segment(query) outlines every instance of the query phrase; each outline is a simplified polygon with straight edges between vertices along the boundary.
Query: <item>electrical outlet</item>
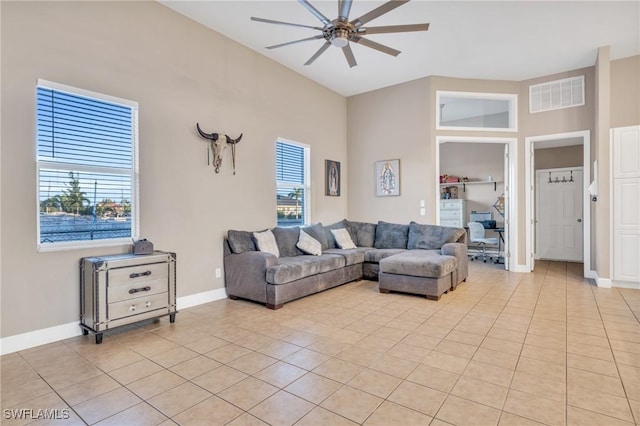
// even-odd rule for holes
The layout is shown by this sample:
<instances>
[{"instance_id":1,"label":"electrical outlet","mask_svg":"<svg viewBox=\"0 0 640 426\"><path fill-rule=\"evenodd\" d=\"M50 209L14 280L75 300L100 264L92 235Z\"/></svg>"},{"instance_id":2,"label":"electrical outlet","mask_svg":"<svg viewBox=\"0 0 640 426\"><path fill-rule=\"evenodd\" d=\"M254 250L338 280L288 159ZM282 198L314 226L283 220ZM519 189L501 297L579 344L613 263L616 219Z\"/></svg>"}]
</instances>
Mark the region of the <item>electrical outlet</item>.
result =
<instances>
[{"instance_id":1,"label":"electrical outlet","mask_svg":"<svg viewBox=\"0 0 640 426\"><path fill-rule=\"evenodd\" d=\"M215 270L215 274L216 278L221 278L221 268L216 268Z\"/></svg>"},{"instance_id":2,"label":"electrical outlet","mask_svg":"<svg viewBox=\"0 0 640 426\"><path fill-rule=\"evenodd\" d=\"M420 208L420 216L425 216L426 214L426 209L424 208Z\"/></svg>"},{"instance_id":3,"label":"electrical outlet","mask_svg":"<svg viewBox=\"0 0 640 426\"><path fill-rule=\"evenodd\" d=\"M425 205L425 200L420 200L420 207L424 208L426 204Z\"/></svg>"}]
</instances>

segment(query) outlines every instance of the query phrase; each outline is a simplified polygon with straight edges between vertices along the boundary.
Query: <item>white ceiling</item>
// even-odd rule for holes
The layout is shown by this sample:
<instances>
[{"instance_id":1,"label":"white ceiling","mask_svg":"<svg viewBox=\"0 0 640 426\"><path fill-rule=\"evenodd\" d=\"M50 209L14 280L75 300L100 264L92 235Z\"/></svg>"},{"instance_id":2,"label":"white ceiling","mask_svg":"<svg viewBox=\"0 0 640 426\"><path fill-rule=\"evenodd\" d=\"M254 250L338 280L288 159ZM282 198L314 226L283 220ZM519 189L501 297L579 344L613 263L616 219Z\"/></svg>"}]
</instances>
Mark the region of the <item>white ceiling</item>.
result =
<instances>
[{"instance_id":1,"label":"white ceiling","mask_svg":"<svg viewBox=\"0 0 640 426\"><path fill-rule=\"evenodd\" d=\"M325 86L343 95L348 96L432 75L453 77L518 81L594 65L598 47L611 46L611 60L640 54L640 1L634 1L440 1L414 0L370 22L365 27L430 22L429 32L368 35L369 39L402 51L398 57L393 57L351 42L358 66L350 69L340 49L332 46L310 66L303 65L321 46L325 40L315 40L270 50L264 47L313 36L321 32L310 29L250 21L251 16L321 27L320 21L295 0L275 1L265 0L243 1L176 1L158 0L163 4ZM386 1L353 0L350 19L357 18ZM317 9L330 19L337 17L337 0L309 0Z\"/></svg>"}]
</instances>

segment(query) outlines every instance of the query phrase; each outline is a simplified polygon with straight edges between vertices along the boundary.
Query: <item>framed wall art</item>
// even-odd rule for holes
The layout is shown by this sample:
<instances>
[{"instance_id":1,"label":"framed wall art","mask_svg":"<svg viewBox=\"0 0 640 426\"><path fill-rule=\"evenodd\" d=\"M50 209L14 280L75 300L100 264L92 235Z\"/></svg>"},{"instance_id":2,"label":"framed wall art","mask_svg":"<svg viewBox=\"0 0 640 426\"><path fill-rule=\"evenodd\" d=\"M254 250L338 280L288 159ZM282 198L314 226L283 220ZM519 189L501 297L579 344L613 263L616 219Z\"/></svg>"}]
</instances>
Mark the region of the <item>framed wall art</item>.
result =
<instances>
[{"instance_id":1,"label":"framed wall art","mask_svg":"<svg viewBox=\"0 0 640 426\"><path fill-rule=\"evenodd\" d=\"M396 196L400 195L400 159L395 159L393 160L389 160L377 161L375 164L375 174L376 196Z\"/></svg>"},{"instance_id":2,"label":"framed wall art","mask_svg":"<svg viewBox=\"0 0 640 426\"><path fill-rule=\"evenodd\" d=\"M341 175L340 162L329 160L325 160L325 196L340 196L341 180Z\"/></svg>"}]
</instances>

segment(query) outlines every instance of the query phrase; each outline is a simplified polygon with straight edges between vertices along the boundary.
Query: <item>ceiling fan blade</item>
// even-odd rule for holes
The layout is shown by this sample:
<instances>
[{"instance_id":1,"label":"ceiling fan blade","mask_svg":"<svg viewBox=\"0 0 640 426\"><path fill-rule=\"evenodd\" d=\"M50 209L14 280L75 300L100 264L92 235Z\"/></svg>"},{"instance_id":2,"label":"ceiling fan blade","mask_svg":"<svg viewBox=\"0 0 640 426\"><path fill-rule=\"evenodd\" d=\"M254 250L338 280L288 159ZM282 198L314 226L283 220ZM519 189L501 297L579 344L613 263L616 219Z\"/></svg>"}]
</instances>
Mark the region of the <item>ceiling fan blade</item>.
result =
<instances>
[{"instance_id":1,"label":"ceiling fan blade","mask_svg":"<svg viewBox=\"0 0 640 426\"><path fill-rule=\"evenodd\" d=\"M313 63L331 44L329 41L326 41L316 53L303 65L309 65Z\"/></svg>"},{"instance_id":2,"label":"ceiling fan blade","mask_svg":"<svg viewBox=\"0 0 640 426\"><path fill-rule=\"evenodd\" d=\"M358 33L363 35L388 33L408 32L419 31L428 31L429 27L429 23L422 24L397 25L389 26L372 27L362 28L358 29Z\"/></svg>"},{"instance_id":3,"label":"ceiling fan blade","mask_svg":"<svg viewBox=\"0 0 640 426\"><path fill-rule=\"evenodd\" d=\"M348 63L351 68L357 65L353 52L349 44L345 45L347 46L342 47L342 50L346 59Z\"/></svg>"},{"instance_id":4,"label":"ceiling fan blade","mask_svg":"<svg viewBox=\"0 0 640 426\"><path fill-rule=\"evenodd\" d=\"M279 21L263 18L255 17L251 17L251 20L254 21L273 24L289 25L290 26L300 27L314 29L318 30L322 30L322 28L321 27L317 27L306 25L294 23Z\"/></svg>"},{"instance_id":5,"label":"ceiling fan blade","mask_svg":"<svg viewBox=\"0 0 640 426\"><path fill-rule=\"evenodd\" d=\"M352 0L339 0L338 5L339 10L338 11L339 18L337 19L347 21L349 16L352 3Z\"/></svg>"},{"instance_id":6,"label":"ceiling fan blade","mask_svg":"<svg viewBox=\"0 0 640 426\"><path fill-rule=\"evenodd\" d=\"M379 51L393 56L396 56L402 52L376 42L360 37L353 37L349 40L365 46Z\"/></svg>"},{"instance_id":7,"label":"ceiling fan blade","mask_svg":"<svg viewBox=\"0 0 640 426\"><path fill-rule=\"evenodd\" d=\"M298 43L312 40L321 39L324 37L320 34L315 36L298 40L288 42L280 44L265 47L268 49L272 49Z\"/></svg>"},{"instance_id":8,"label":"ceiling fan blade","mask_svg":"<svg viewBox=\"0 0 640 426\"><path fill-rule=\"evenodd\" d=\"M306 0L298 0L301 4L315 16L325 25L329 24L331 21Z\"/></svg>"},{"instance_id":9,"label":"ceiling fan blade","mask_svg":"<svg viewBox=\"0 0 640 426\"><path fill-rule=\"evenodd\" d=\"M365 14L360 17L353 20L351 22L354 26L359 27L376 18L408 2L410 0L391 0Z\"/></svg>"}]
</instances>

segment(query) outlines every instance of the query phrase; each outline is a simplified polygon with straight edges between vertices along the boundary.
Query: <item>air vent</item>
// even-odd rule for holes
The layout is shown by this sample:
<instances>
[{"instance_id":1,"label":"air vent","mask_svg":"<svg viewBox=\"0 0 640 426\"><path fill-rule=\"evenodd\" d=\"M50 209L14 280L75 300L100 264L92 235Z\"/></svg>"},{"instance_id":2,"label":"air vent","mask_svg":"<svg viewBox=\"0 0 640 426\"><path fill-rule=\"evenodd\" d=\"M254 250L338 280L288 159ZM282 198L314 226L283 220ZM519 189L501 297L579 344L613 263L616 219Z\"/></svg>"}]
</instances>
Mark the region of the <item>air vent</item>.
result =
<instances>
[{"instance_id":1,"label":"air vent","mask_svg":"<svg viewBox=\"0 0 640 426\"><path fill-rule=\"evenodd\" d=\"M560 109L584 105L584 76L578 76L529 86L529 93L530 113L534 113Z\"/></svg>"}]
</instances>

